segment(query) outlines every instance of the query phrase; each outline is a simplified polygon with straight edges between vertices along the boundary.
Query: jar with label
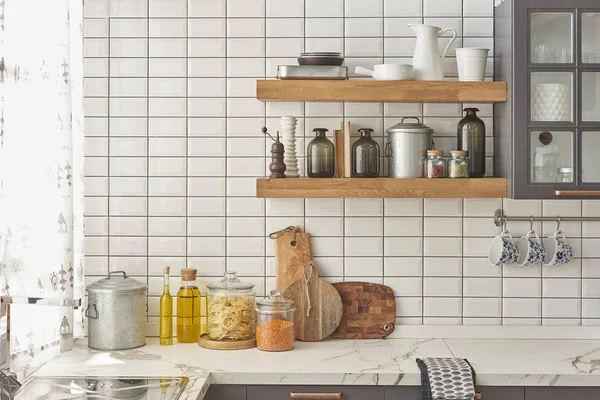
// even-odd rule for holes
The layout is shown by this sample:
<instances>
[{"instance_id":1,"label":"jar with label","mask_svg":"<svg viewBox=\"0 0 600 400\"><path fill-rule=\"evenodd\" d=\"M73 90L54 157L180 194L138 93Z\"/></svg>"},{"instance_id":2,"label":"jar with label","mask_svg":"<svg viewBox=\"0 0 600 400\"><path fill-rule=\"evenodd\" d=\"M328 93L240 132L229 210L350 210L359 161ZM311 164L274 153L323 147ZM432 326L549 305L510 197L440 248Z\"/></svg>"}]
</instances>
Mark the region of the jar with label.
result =
<instances>
[{"instance_id":1,"label":"jar with label","mask_svg":"<svg viewBox=\"0 0 600 400\"><path fill-rule=\"evenodd\" d=\"M281 296L280 292L273 290L268 298L262 300L258 300L256 310L257 314L256 345L259 350L270 351L285 351L293 349L295 345L295 334L294 315L295 309L293 301L286 299Z\"/></svg>"},{"instance_id":2,"label":"jar with label","mask_svg":"<svg viewBox=\"0 0 600 400\"><path fill-rule=\"evenodd\" d=\"M448 177L453 178L468 178L470 171L470 161L467 155L466 151L460 150L456 150L449 152L451 153L451 157L448 164Z\"/></svg>"},{"instance_id":3,"label":"jar with label","mask_svg":"<svg viewBox=\"0 0 600 400\"><path fill-rule=\"evenodd\" d=\"M566 167L562 167L557 169L557 182L564 183L569 183L573 182L573 169L571 168Z\"/></svg>"},{"instance_id":4,"label":"jar with label","mask_svg":"<svg viewBox=\"0 0 600 400\"><path fill-rule=\"evenodd\" d=\"M222 341L237 341L253 339L255 334L255 293L253 289L254 284L249 283L245 283L239 280L235 271L225 272L225 277L218 283L208 285L209 290L208 297L208 335L211 340Z\"/></svg>"},{"instance_id":5,"label":"jar with label","mask_svg":"<svg viewBox=\"0 0 600 400\"><path fill-rule=\"evenodd\" d=\"M427 158L426 177L429 178L446 178L446 161L443 157L443 150L427 150L428 160Z\"/></svg>"}]
</instances>

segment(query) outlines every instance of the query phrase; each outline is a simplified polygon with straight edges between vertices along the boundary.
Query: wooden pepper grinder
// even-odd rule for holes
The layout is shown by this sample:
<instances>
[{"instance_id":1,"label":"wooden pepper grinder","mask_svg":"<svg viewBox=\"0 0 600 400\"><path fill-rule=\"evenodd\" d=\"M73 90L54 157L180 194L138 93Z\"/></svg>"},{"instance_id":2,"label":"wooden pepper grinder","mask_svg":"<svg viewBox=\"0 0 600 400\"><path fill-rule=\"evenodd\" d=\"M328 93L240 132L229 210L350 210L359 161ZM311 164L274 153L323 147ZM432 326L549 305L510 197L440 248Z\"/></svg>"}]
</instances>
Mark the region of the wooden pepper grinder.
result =
<instances>
[{"instance_id":1,"label":"wooden pepper grinder","mask_svg":"<svg viewBox=\"0 0 600 400\"><path fill-rule=\"evenodd\" d=\"M279 137L279 131L275 140L267 131L267 127L263 127L262 132L270 137L274 142L272 146L271 152L272 156L272 161L270 165L269 164L269 169L271 172L270 178L286 178L285 174L286 166L284 162L284 145L280 142Z\"/></svg>"}]
</instances>

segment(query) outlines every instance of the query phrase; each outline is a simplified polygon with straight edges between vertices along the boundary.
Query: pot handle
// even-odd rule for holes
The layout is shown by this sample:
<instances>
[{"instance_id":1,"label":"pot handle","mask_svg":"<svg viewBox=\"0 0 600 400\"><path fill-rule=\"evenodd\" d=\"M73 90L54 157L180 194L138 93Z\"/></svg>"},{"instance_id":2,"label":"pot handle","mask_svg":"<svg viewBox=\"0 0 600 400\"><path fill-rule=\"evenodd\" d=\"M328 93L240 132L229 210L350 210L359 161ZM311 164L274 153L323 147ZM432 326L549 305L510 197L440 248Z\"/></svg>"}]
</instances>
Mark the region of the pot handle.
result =
<instances>
[{"instance_id":1,"label":"pot handle","mask_svg":"<svg viewBox=\"0 0 600 400\"><path fill-rule=\"evenodd\" d=\"M421 124L420 123L420 121L418 117L414 117L414 116L412 117L403 117L401 120L401 124L404 123L405 118L406 119L413 119L417 121L417 123Z\"/></svg>"},{"instance_id":2,"label":"pot handle","mask_svg":"<svg viewBox=\"0 0 600 400\"><path fill-rule=\"evenodd\" d=\"M97 319L99 318L99 314L96 307L96 304L90 304L92 305L88 305L88 307L85 312L85 316L92 319ZM90 309L91 307L91 311ZM93 311L93 315L92 313Z\"/></svg>"},{"instance_id":3,"label":"pot handle","mask_svg":"<svg viewBox=\"0 0 600 400\"><path fill-rule=\"evenodd\" d=\"M357 66L355 69L355 74L360 75L369 76L374 77L374 71L361 66Z\"/></svg>"},{"instance_id":4,"label":"pot handle","mask_svg":"<svg viewBox=\"0 0 600 400\"><path fill-rule=\"evenodd\" d=\"M392 152L391 141L387 140L385 146L384 153L385 157L390 157L392 156Z\"/></svg>"},{"instance_id":5,"label":"pot handle","mask_svg":"<svg viewBox=\"0 0 600 400\"><path fill-rule=\"evenodd\" d=\"M123 274L123 278L128 278L128 276L125 271L110 271L108 274L108 279L111 279L111 275L114 274Z\"/></svg>"}]
</instances>

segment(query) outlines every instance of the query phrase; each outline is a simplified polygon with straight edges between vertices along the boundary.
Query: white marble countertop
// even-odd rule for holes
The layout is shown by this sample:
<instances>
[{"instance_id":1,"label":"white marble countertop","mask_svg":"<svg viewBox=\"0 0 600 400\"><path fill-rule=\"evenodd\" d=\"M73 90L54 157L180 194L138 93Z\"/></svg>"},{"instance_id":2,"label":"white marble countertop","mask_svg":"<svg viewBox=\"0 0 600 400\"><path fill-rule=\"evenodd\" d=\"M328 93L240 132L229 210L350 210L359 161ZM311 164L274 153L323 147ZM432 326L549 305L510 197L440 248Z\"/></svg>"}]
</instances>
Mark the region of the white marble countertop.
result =
<instances>
[{"instance_id":1,"label":"white marble countertop","mask_svg":"<svg viewBox=\"0 0 600 400\"><path fill-rule=\"evenodd\" d=\"M210 384L270 384L373 385L420 385L420 373L414 359L425 357L460 357L469 359L476 372L478 384L489 386L600 386L600 340L442 339L332 340L313 343L297 342L294 351L278 353L262 352L256 349L233 351L214 351L203 349L194 344L178 344L168 347L159 347L157 339L149 338L146 346L135 350L104 352L89 350L84 341L76 343L73 351L65 353L36 371L37 376L187 376L191 378L186 391L187 399L202 399Z\"/></svg>"}]
</instances>

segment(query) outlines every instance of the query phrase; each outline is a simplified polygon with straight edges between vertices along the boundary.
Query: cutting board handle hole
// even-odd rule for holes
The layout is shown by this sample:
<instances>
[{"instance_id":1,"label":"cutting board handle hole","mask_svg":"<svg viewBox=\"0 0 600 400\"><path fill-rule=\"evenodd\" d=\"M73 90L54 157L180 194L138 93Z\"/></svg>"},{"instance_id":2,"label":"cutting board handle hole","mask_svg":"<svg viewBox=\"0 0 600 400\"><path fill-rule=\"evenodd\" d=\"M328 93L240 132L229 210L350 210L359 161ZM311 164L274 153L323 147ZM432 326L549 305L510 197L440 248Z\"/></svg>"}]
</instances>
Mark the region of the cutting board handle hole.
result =
<instances>
[{"instance_id":1,"label":"cutting board handle hole","mask_svg":"<svg viewBox=\"0 0 600 400\"><path fill-rule=\"evenodd\" d=\"M290 243L292 247L296 247L297 243L295 240L292 240Z\"/></svg>"}]
</instances>

